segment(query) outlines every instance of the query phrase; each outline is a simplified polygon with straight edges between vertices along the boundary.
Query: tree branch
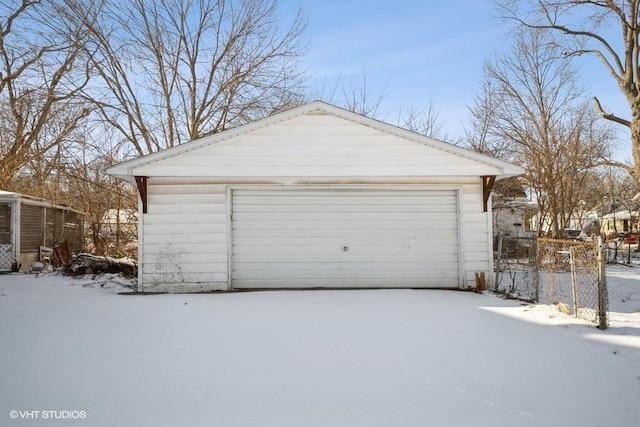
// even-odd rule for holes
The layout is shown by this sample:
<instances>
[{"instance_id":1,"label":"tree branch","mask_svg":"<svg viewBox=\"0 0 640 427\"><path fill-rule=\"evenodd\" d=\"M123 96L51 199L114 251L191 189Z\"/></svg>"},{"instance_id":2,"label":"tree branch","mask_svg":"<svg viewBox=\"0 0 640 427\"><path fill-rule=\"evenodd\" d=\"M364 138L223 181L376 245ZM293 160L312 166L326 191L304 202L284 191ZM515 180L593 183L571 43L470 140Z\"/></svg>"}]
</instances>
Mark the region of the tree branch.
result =
<instances>
[{"instance_id":1,"label":"tree branch","mask_svg":"<svg viewBox=\"0 0 640 427\"><path fill-rule=\"evenodd\" d=\"M593 97L594 103L597 110L600 116L605 119L611 121L621 124L627 127L631 127L631 121L621 118L610 113L605 112L601 105L601 104L597 97Z\"/></svg>"}]
</instances>

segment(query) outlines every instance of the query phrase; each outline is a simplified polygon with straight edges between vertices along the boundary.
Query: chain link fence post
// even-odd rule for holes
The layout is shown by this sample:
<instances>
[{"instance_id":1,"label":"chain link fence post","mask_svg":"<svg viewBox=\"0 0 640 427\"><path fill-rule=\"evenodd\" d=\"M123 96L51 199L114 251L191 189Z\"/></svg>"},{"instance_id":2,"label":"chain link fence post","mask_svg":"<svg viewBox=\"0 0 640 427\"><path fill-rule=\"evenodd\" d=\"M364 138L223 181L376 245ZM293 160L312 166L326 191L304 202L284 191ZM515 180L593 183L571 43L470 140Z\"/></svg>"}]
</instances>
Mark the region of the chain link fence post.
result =
<instances>
[{"instance_id":1,"label":"chain link fence post","mask_svg":"<svg viewBox=\"0 0 640 427\"><path fill-rule=\"evenodd\" d=\"M495 265L494 289L497 292L499 288L500 279L501 275L502 251L503 238L501 234L498 234L497 241L497 249Z\"/></svg>"},{"instance_id":2,"label":"chain link fence post","mask_svg":"<svg viewBox=\"0 0 640 427\"><path fill-rule=\"evenodd\" d=\"M539 240L537 239L533 239L533 247L534 245L533 253L535 257L534 262L534 300L536 303L540 301L540 282L541 258Z\"/></svg>"},{"instance_id":3,"label":"chain link fence post","mask_svg":"<svg viewBox=\"0 0 640 427\"><path fill-rule=\"evenodd\" d=\"M607 313L608 309L608 292L606 280L606 249L603 237L599 235L598 242L598 297L598 328L602 330L607 329L608 325Z\"/></svg>"},{"instance_id":4,"label":"chain link fence post","mask_svg":"<svg viewBox=\"0 0 640 427\"><path fill-rule=\"evenodd\" d=\"M575 248L570 246L569 250L570 262L571 280L573 299L574 314L577 319L578 315L578 311L580 306L578 298L579 298L578 288L577 281L577 270L575 258Z\"/></svg>"}]
</instances>

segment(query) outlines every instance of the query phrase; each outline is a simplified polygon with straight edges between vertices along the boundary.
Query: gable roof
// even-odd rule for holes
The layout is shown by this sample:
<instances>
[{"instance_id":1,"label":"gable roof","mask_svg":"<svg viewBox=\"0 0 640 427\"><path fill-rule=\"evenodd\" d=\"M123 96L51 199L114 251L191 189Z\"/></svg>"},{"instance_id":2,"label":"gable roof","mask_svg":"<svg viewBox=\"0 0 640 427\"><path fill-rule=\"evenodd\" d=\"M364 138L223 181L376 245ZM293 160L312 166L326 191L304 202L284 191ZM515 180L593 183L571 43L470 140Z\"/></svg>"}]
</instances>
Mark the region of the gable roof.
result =
<instances>
[{"instance_id":1,"label":"gable roof","mask_svg":"<svg viewBox=\"0 0 640 427\"><path fill-rule=\"evenodd\" d=\"M164 160L197 150L202 150L219 143L243 136L302 116L330 116L348 121L383 133L398 138L420 144L433 150L450 154L492 168L499 179L520 175L524 173L523 169L518 166L441 141L374 119L349 111L321 101L315 101L310 103L231 129L188 142L184 144L140 157L114 165L107 170L108 174L131 181L135 175L145 176L145 167L156 164L161 164Z\"/></svg>"}]
</instances>

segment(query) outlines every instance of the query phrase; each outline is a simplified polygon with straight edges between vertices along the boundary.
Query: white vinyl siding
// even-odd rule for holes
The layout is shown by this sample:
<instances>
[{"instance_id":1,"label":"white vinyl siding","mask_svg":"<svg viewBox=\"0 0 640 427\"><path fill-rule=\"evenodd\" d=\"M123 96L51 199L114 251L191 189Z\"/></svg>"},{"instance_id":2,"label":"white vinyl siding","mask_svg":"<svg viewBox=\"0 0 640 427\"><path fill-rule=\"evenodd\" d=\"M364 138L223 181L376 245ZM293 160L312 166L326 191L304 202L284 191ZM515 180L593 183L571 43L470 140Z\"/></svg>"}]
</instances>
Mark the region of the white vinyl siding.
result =
<instances>
[{"instance_id":1,"label":"white vinyl siding","mask_svg":"<svg viewBox=\"0 0 640 427\"><path fill-rule=\"evenodd\" d=\"M148 213L144 215L144 236L141 250L143 291L160 291L183 290L187 291L226 290L228 285L228 245L226 195L226 187L221 185L182 183L151 179L148 186Z\"/></svg>"},{"instance_id":2,"label":"white vinyl siding","mask_svg":"<svg viewBox=\"0 0 640 427\"><path fill-rule=\"evenodd\" d=\"M271 189L234 190L232 198L232 259L231 284L233 288L342 287L380 287L459 288L458 194L456 190L382 189L329 189Z\"/></svg>"},{"instance_id":3,"label":"white vinyl siding","mask_svg":"<svg viewBox=\"0 0 640 427\"><path fill-rule=\"evenodd\" d=\"M324 115L304 115L260 129L190 151L186 151L177 156L164 158L151 164L138 167L135 174L145 176L224 177L329 177L378 176L382 177L441 176L468 176L495 175L500 172L497 168L460 156L334 116Z\"/></svg>"},{"instance_id":4,"label":"white vinyl siding","mask_svg":"<svg viewBox=\"0 0 640 427\"><path fill-rule=\"evenodd\" d=\"M488 280L491 280L493 248L492 247L492 234L489 228L490 218L490 213L482 212L483 199L482 186L479 184L468 184L463 186L463 195L462 199L463 211L461 223L462 229L465 266L465 287L471 287L475 286L475 272L484 272L488 275Z\"/></svg>"}]
</instances>

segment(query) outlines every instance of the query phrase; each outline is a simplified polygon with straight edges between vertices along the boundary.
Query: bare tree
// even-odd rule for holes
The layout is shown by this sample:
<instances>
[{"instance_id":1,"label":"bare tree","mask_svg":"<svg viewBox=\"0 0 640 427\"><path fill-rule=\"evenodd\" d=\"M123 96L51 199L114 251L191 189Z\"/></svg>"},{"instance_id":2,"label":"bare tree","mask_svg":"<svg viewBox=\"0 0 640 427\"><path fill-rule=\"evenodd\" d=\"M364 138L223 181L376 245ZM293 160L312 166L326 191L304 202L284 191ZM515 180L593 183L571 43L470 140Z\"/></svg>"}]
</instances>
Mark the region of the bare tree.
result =
<instances>
[{"instance_id":1,"label":"bare tree","mask_svg":"<svg viewBox=\"0 0 640 427\"><path fill-rule=\"evenodd\" d=\"M447 139L447 135L443 131L443 126L440 120L439 111L431 97L421 109L413 106L409 108L406 112L400 111L398 120L399 126L417 133L431 137L443 140Z\"/></svg>"},{"instance_id":2,"label":"bare tree","mask_svg":"<svg viewBox=\"0 0 640 427\"><path fill-rule=\"evenodd\" d=\"M57 200L67 196L67 203L72 203L84 212L86 249L98 254L136 257L137 233L137 193L133 185L106 174L106 169L113 164L123 160L131 154L123 150L122 143L117 143L116 132L113 128L98 123L78 130L76 144L61 152L58 172L60 195Z\"/></svg>"},{"instance_id":3,"label":"bare tree","mask_svg":"<svg viewBox=\"0 0 640 427\"><path fill-rule=\"evenodd\" d=\"M341 75L330 83L326 79L322 86L311 98L324 100L326 102L338 105L349 111L369 117L385 119L386 114L380 111L383 105L389 83L387 80L383 86L374 86L364 69L359 79L349 80ZM395 122L399 127L434 138L445 140L448 136L443 131L443 126L439 117L439 112L433 99L429 98L423 107L412 106L398 111Z\"/></svg>"},{"instance_id":4,"label":"bare tree","mask_svg":"<svg viewBox=\"0 0 640 427\"><path fill-rule=\"evenodd\" d=\"M105 170L120 159L107 156L101 158L92 156L93 160L84 162L78 159L67 165L65 176L71 193L77 196L76 203L83 209L86 234L86 249L94 253L103 255L136 257L137 241L137 193L133 186L123 181L107 175Z\"/></svg>"},{"instance_id":5,"label":"bare tree","mask_svg":"<svg viewBox=\"0 0 640 427\"><path fill-rule=\"evenodd\" d=\"M474 151L499 158L508 158L510 150L508 141L493 131L496 125L499 110L503 107L503 98L498 96L496 88L492 84L492 79L486 77L482 84L480 91L474 95L472 103L468 108L469 116L469 123L465 130L465 139L467 147Z\"/></svg>"},{"instance_id":6,"label":"bare tree","mask_svg":"<svg viewBox=\"0 0 640 427\"><path fill-rule=\"evenodd\" d=\"M558 43L565 57L574 57L582 55L592 55L598 58L615 81L628 102L630 109L630 119L604 110L598 98L594 98L596 109L602 118L629 128L631 132L631 145L634 163L631 167L622 163L608 162L632 172L637 181L640 182L640 62L637 55L640 50L640 2L636 0L505 0L499 3L499 14L526 27L550 31L562 36ZM606 31L612 27L621 29L611 35Z\"/></svg>"},{"instance_id":7,"label":"bare tree","mask_svg":"<svg viewBox=\"0 0 640 427\"><path fill-rule=\"evenodd\" d=\"M487 82L484 87L486 94L476 98L473 108L475 125L479 126L474 133L483 138L481 147L486 152L500 154L505 158L521 165L526 169L525 185L534 190L540 213L540 227L546 223L554 236L561 236L564 228L568 225L571 214L578 206L589 171L608 156L607 150L611 135L607 128L598 125L596 113L588 107L584 92L576 83L575 70L559 56L553 40L536 30L529 30L518 33L512 52L486 63L485 70ZM488 104L489 94L495 100Z\"/></svg>"},{"instance_id":8,"label":"bare tree","mask_svg":"<svg viewBox=\"0 0 640 427\"><path fill-rule=\"evenodd\" d=\"M348 78L343 75L339 75L334 79L325 79L321 87L309 97L314 100L322 100L325 102L339 106L349 111L369 117L374 118L380 114L380 108L386 96L388 81L381 87L372 85L370 77L364 69L361 75L352 79Z\"/></svg>"},{"instance_id":9,"label":"bare tree","mask_svg":"<svg viewBox=\"0 0 640 427\"><path fill-rule=\"evenodd\" d=\"M344 107L348 110L369 117L375 117L379 112L380 107L385 97L388 81L382 89L373 89L369 81L367 74L363 71L361 81L357 83L352 82L349 86L342 89Z\"/></svg>"},{"instance_id":10,"label":"bare tree","mask_svg":"<svg viewBox=\"0 0 640 427\"><path fill-rule=\"evenodd\" d=\"M58 0L36 1L23 0L22 2L0 3L0 188L11 188L17 173L34 157L41 158L67 141L75 128L90 112L76 97L85 86L90 79L83 47L87 36L74 17L79 16L89 23L93 3L70 0Z\"/></svg>"},{"instance_id":11,"label":"bare tree","mask_svg":"<svg viewBox=\"0 0 640 427\"><path fill-rule=\"evenodd\" d=\"M298 101L301 87L301 74L297 72L296 62L303 49L302 36L305 25L300 13L286 24L278 14L278 0L133 0L129 1L106 0L96 24L88 21L86 29L91 33L92 42L86 46L92 53L93 65L103 84L86 91L87 96L97 107L103 119L117 130L139 155L150 153L266 116Z\"/></svg>"}]
</instances>

